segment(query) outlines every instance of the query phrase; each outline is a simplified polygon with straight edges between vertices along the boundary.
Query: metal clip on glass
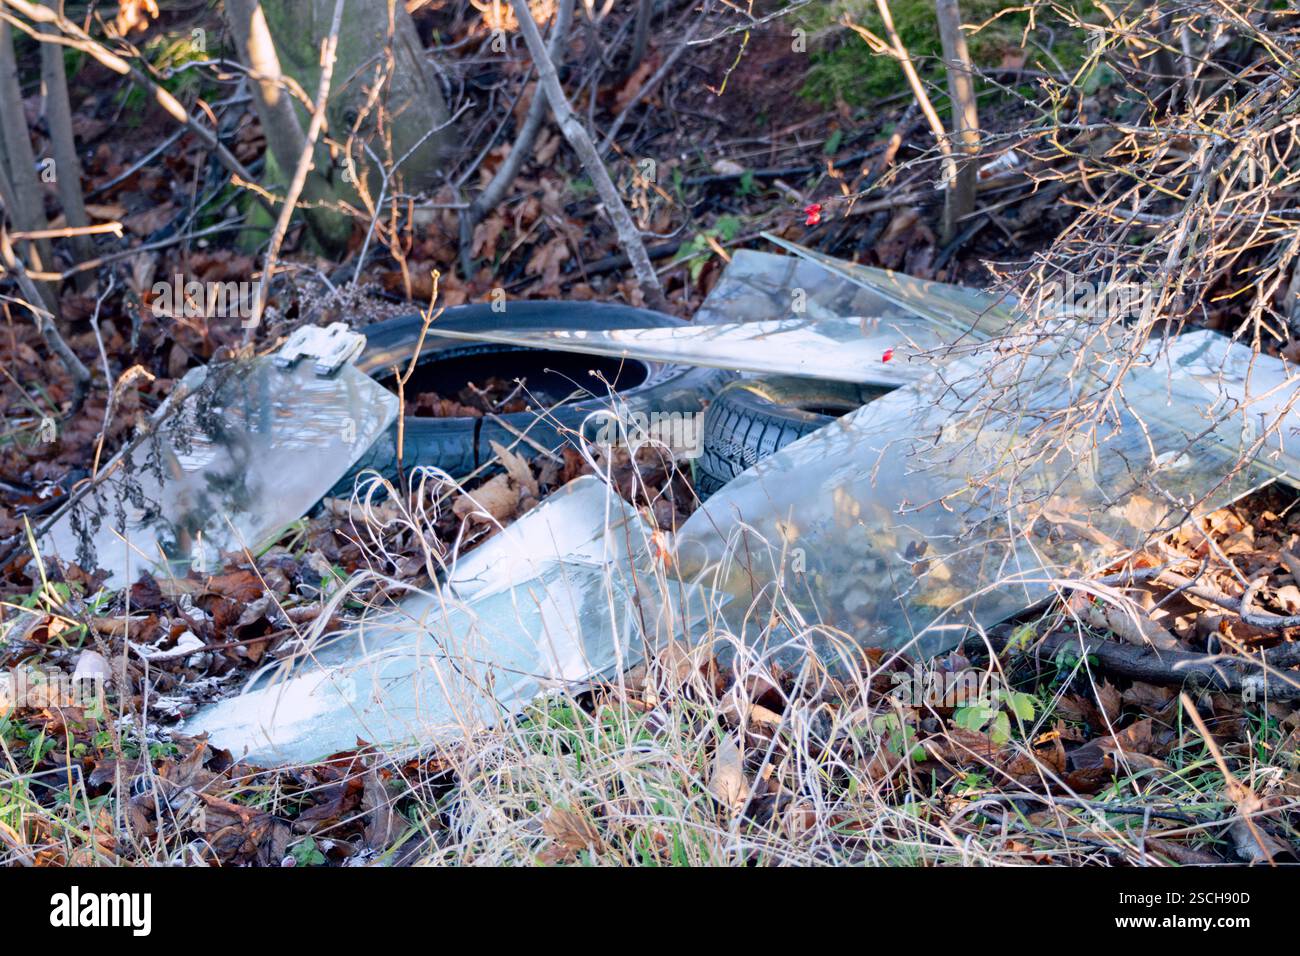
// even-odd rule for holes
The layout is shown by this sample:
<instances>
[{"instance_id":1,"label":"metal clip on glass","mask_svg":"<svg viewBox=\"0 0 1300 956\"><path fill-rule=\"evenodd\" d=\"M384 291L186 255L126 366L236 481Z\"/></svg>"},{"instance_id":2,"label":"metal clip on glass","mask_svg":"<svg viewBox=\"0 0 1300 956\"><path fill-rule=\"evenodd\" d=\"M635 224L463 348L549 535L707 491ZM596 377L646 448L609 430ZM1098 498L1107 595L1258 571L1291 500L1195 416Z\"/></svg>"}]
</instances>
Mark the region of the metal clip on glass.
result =
<instances>
[{"instance_id":1,"label":"metal clip on glass","mask_svg":"<svg viewBox=\"0 0 1300 956\"><path fill-rule=\"evenodd\" d=\"M342 366L355 360L365 346L366 340L364 335L352 331L342 322L335 322L326 327L312 326L301 327L294 331L273 358L276 367L282 369L292 368L303 358L313 358L315 374L322 377L335 375Z\"/></svg>"}]
</instances>

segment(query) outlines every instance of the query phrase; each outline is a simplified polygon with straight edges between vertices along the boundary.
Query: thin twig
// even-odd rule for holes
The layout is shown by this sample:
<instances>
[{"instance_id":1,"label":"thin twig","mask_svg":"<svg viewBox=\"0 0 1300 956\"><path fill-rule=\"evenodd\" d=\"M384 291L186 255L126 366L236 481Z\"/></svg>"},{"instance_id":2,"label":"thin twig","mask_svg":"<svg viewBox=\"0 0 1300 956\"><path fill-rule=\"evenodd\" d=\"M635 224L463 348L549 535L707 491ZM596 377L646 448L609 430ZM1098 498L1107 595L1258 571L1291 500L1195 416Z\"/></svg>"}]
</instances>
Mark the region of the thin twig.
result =
<instances>
[{"instance_id":1,"label":"thin twig","mask_svg":"<svg viewBox=\"0 0 1300 956\"><path fill-rule=\"evenodd\" d=\"M34 23L57 27L59 34L44 33L14 16L0 11L0 17L42 43L54 43L76 49L85 53L110 70L120 75L127 76L150 93L156 102L171 116L195 134L204 145L214 152L221 164L234 174L244 179L253 179L252 175L221 142L216 134L190 115L176 97L141 71L134 67L93 39L75 24L58 13L26 0L0 0L25 16Z\"/></svg>"},{"instance_id":2,"label":"thin twig","mask_svg":"<svg viewBox=\"0 0 1300 956\"><path fill-rule=\"evenodd\" d=\"M273 231L263 265L261 280L257 286L252 313L245 322L244 343L250 342L256 328L260 325L279 252L309 173L312 168L315 145L323 126L335 61L345 0L336 0L329 33L322 44L320 78L313 112L293 177L291 181Z\"/></svg>"},{"instance_id":3,"label":"thin twig","mask_svg":"<svg viewBox=\"0 0 1300 956\"><path fill-rule=\"evenodd\" d=\"M661 83L689 47L692 39L700 29L703 20L697 18L691 25L684 38L648 80L642 84L611 123L598 152L605 157L613 146L617 134L633 109Z\"/></svg>"},{"instance_id":4,"label":"thin twig","mask_svg":"<svg viewBox=\"0 0 1300 956\"><path fill-rule=\"evenodd\" d=\"M554 63L548 55L540 33L525 0L510 0L530 52L538 69L539 79L562 132L592 180L628 256L642 293L653 308L666 308L663 291L645 248L642 238L584 126L574 113L562 89Z\"/></svg>"},{"instance_id":5,"label":"thin twig","mask_svg":"<svg viewBox=\"0 0 1300 956\"><path fill-rule=\"evenodd\" d=\"M887 0L875 0L889 40L887 42L851 20L846 13L841 21L865 40L873 52L891 56L898 62L922 112L933 131L944 161L944 179L950 183L956 180L957 171L950 140L942 122L928 96L908 52L894 26Z\"/></svg>"},{"instance_id":6,"label":"thin twig","mask_svg":"<svg viewBox=\"0 0 1300 956\"><path fill-rule=\"evenodd\" d=\"M427 332L432 322L441 315L444 309L435 309L441 273L435 269L431 274L432 284L429 305L422 313L422 324L405 373L399 373L394 369L398 392L399 404L397 422L396 461L399 485L405 486L403 466L404 449L405 397L405 387L417 368Z\"/></svg>"},{"instance_id":7,"label":"thin twig","mask_svg":"<svg viewBox=\"0 0 1300 956\"><path fill-rule=\"evenodd\" d=\"M473 239L475 230L488 211L499 205L523 164L530 154L546 113L547 98L539 79L529 106L528 111L509 152L483 191L461 211L459 222L459 251L462 274L467 281L473 276ZM547 48L554 63L562 63L575 0L561 0L552 28Z\"/></svg>"},{"instance_id":8,"label":"thin twig","mask_svg":"<svg viewBox=\"0 0 1300 956\"><path fill-rule=\"evenodd\" d=\"M58 357L73 381L74 395L64 418L69 418L79 410L88 391L91 378L89 371L64 340L55 324L53 315L41 306L42 296L34 281L27 274L25 268L14 252L6 228L0 223L0 261L14 277L27 299L23 304L32 314L38 329L50 350ZM8 179L0 172L0 180Z\"/></svg>"}]
</instances>

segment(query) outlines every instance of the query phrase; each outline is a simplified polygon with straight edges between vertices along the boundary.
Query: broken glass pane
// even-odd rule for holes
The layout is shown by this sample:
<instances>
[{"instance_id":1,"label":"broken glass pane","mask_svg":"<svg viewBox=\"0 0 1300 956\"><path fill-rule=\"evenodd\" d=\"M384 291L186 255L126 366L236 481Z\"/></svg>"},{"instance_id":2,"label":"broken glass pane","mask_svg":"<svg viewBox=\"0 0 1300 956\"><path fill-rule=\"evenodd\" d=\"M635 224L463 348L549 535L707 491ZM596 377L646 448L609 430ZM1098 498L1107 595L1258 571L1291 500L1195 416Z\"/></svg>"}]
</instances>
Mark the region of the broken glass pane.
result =
<instances>
[{"instance_id":1,"label":"broken glass pane","mask_svg":"<svg viewBox=\"0 0 1300 956\"><path fill-rule=\"evenodd\" d=\"M1300 366L1263 354L1214 332L1199 330L1154 343L1148 349L1155 371L1186 378L1202 387L1207 395L1221 399L1222 408L1240 418L1244 436L1251 437L1269 435L1256 458L1256 463L1292 485L1300 485L1300 455L1296 452L1300 438L1300 420L1295 407L1300 394Z\"/></svg>"},{"instance_id":2,"label":"broken glass pane","mask_svg":"<svg viewBox=\"0 0 1300 956\"><path fill-rule=\"evenodd\" d=\"M655 577L647 572L653 530L598 478L577 478L449 569L446 583L404 599L394 611L364 622L307 660L283 664L244 693L201 710L187 723L193 732L211 732L214 743L260 762L303 761L355 746L358 739L398 747L472 733L515 714L536 696L630 666L642 648L642 627L657 628L652 601L639 606L633 595Z\"/></svg>"},{"instance_id":3,"label":"broken glass pane","mask_svg":"<svg viewBox=\"0 0 1300 956\"><path fill-rule=\"evenodd\" d=\"M1010 328L1015 319L1015 301L983 291L951 284L918 279L895 271L870 267L829 256L768 233L762 233L764 238L806 260L814 263L913 314L928 319L954 339L969 332L979 339L995 337Z\"/></svg>"},{"instance_id":4,"label":"broken glass pane","mask_svg":"<svg viewBox=\"0 0 1300 956\"><path fill-rule=\"evenodd\" d=\"M811 377L866 385L891 386L913 381L953 354L944 347L965 341L982 342L1006 331L1013 319L1012 304L986 292L922 280L825 256L773 236L766 236L798 257L777 256L743 250L737 253L690 326L603 330L517 330L506 328L470 332L442 329L447 337L613 357L673 362L754 372Z\"/></svg>"},{"instance_id":5,"label":"broken glass pane","mask_svg":"<svg viewBox=\"0 0 1300 956\"><path fill-rule=\"evenodd\" d=\"M810 377L868 385L892 386L915 380L929 372L930 360L923 354L944 344L932 324L894 309L889 317L863 318L834 317L820 320L795 318L740 323L609 330L490 330L469 332L441 331L446 336L621 358L632 358Z\"/></svg>"},{"instance_id":6,"label":"broken glass pane","mask_svg":"<svg viewBox=\"0 0 1300 956\"><path fill-rule=\"evenodd\" d=\"M816 624L840 630L853 644L940 652L956 644L970 624L990 626L1048 594L1054 581L1095 571L1185 520L1189 508L1222 506L1269 479L1269 471L1254 464L1234 471L1257 433L1189 375L1153 368L1131 368L1119 393L1108 393L1108 357L1078 347L1060 357L1012 354L955 362L928 380L898 389L779 451L730 482L684 524L675 543L678 568L698 586L691 592L697 613L717 612L735 634L766 620L784 620L786 633Z\"/></svg>"},{"instance_id":7,"label":"broken glass pane","mask_svg":"<svg viewBox=\"0 0 1300 956\"><path fill-rule=\"evenodd\" d=\"M881 317L897 313L897 306L891 301L856 282L830 271L824 266L803 258L743 249L735 252L707 297L694 314L693 324L710 325L783 319L796 315L816 320L856 316Z\"/></svg>"},{"instance_id":8,"label":"broken glass pane","mask_svg":"<svg viewBox=\"0 0 1300 956\"><path fill-rule=\"evenodd\" d=\"M269 356L193 370L179 384L187 393L169 414L164 408L151 422L154 431L113 459L102 471L102 480L79 499L72 501L41 542L41 553L109 572L108 587L134 583L140 572L185 575L189 570L208 571L218 568L220 553L258 548L307 512L396 418L397 398L349 364L328 378L316 375L308 362L288 371L277 368Z\"/></svg>"}]
</instances>

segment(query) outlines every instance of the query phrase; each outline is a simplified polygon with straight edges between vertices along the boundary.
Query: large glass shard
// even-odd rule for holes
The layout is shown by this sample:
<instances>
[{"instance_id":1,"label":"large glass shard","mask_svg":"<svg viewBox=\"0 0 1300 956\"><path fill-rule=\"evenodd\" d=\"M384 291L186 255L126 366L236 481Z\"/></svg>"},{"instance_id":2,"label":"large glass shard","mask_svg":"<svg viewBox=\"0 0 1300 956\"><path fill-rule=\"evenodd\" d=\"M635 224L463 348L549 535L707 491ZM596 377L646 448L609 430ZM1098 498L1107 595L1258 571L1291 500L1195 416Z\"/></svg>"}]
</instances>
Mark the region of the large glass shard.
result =
<instances>
[{"instance_id":1,"label":"large glass shard","mask_svg":"<svg viewBox=\"0 0 1300 956\"><path fill-rule=\"evenodd\" d=\"M1269 471L1288 484L1300 487L1300 455L1296 452L1300 439L1300 417L1295 406L1300 398L1300 366L1263 354L1214 332L1201 330L1181 334L1169 340L1153 343L1147 353L1154 358L1153 370L1186 379L1201 386L1207 396L1215 398L1239 420L1245 437L1267 436L1255 458L1256 466Z\"/></svg>"},{"instance_id":2,"label":"large glass shard","mask_svg":"<svg viewBox=\"0 0 1300 956\"><path fill-rule=\"evenodd\" d=\"M446 583L404 599L394 611L362 623L321 650L279 666L240 695L203 709L186 723L190 732L210 732L214 743L259 762L305 761L354 746L359 739L397 749L472 733L517 713L536 696L627 667L637 659L647 634L660 626L654 600L637 601L641 588L654 585L655 575L649 572L653 530L598 478L577 478L448 570Z\"/></svg>"},{"instance_id":3,"label":"large glass shard","mask_svg":"<svg viewBox=\"0 0 1300 956\"><path fill-rule=\"evenodd\" d=\"M790 258L743 250L736 254L690 326L603 330L574 329L530 330L504 328L470 332L442 329L448 337L612 357L674 362L755 372L810 377L865 385L894 386L915 380L955 354L944 346L982 342L1008 331L1014 317L1013 304L992 294L849 263L768 235L770 240L798 255Z\"/></svg>"},{"instance_id":4,"label":"large glass shard","mask_svg":"<svg viewBox=\"0 0 1300 956\"><path fill-rule=\"evenodd\" d=\"M269 356L193 370L179 383L186 395L170 412L163 410L152 420L153 432L106 464L101 481L69 505L40 543L42 553L109 572L108 587L131 584L142 571L167 575L216 569L221 552L258 548L308 511L397 417L397 398L349 364L331 377L317 376L308 362L290 371L276 368Z\"/></svg>"},{"instance_id":5,"label":"large glass shard","mask_svg":"<svg viewBox=\"0 0 1300 956\"><path fill-rule=\"evenodd\" d=\"M692 320L697 326L786 319L796 314L813 320L832 319L848 316L882 317L898 313L898 305L857 282L846 278L820 264L803 258L743 249L736 251L705 300L696 311Z\"/></svg>"},{"instance_id":6,"label":"large glass shard","mask_svg":"<svg viewBox=\"0 0 1300 956\"><path fill-rule=\"evenodd\" d=\"M924 353L941 347L944 342L932 324L892 308L890 316L867 318L832 317L819 320L798 318L725 324L608 330L490 330L470 332L441 331L446 336L621 358L631 358L818 378L867 385L894 386L918 379L930 371L930 361Z\"/></svg>"},{"instance_id":7,"label":"large glass shard","mask_svg":"<svg viewBox=\"0 0 1300 956\"><path fill-rule=\"evenodd\" d=\"M845 279L910 313L927 319L946 332L950 340L967 334L978 340L995 337L1008 331L1016 319L1015 301L983 291L950 284L919 279L898 272L871 267L825 255L769 233L762 236L780 247Z\"/></svg>"},{"instance_id":8,"label":"large glass shard","mask_svg":"<svg viewBox=\"0 0 1300 956\"><path fill-rule=\"evenodd\" d=\"M1249 462L1254 430L1226 399L1178 367L1132 368L1118 393L1107 393L1107 356L1079 349L1061 357L1004 354L992 360L962 359L924 381L898 389L779 451L729 483L684 524L675 543L678 568L695 586L689 594L704 606L686 612L717 614L737 635L765 622L782 621L787 631L820 626L837 629L854 643L934 654L953 646L971 625L990 626L1051 592L1053 582L1094 572L1187 518L1188 509L1220 507L1268 480L1272 471ZM1091 418L1083 412L1089 402L1103 402Z\"/></svg>"}]
</instances>

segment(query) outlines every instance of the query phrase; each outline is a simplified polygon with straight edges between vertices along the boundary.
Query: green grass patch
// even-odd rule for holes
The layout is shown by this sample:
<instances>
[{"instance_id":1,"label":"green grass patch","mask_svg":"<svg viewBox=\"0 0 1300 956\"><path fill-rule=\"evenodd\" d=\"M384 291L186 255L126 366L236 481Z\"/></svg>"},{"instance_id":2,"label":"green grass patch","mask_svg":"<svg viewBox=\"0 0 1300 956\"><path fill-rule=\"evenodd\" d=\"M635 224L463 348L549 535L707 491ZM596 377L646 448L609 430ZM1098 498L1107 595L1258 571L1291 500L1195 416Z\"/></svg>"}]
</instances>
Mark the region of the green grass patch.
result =
<instances>
[{"instance_id":1,"label":"green grass patch","mask_svg":"<svg viewBox=\"0 0 1300 956\"><path fill-rule=\"evenodd\" d=\"M814 40L809 47L812 64L800 95L828 107L840 101L860 107L908 91L906 80L895 58L874 54L863 39L847 28L838 25L846 13L853 22L888 40L874 0L834 0L830 3L808 6L801 10L799 26ZM1038 31L1030 33L1030 43L1023 42L1030 15L1021 9L996 17L999 12L1011 6L999 0L967 0L961 4L962 19L966 25L978 25L991 20L982 30L966 37L973 62L980 68L997 67L1008 53L1025 49L1025 67L1055 72L1059 67L1074 70L1085 60L1086 48L1081 30L1073 28L1056 17L1037 16ZM944 89L946 83L940 64L942 50L933 0L894 0L889 6L896 30L922 78ZM1045 33L1042 27L1049 27L1054 35L1050 58L1033 41ZM933 95L935 107L943 113L948 107L946 95Z\"/></svg>"}]
</instances>

